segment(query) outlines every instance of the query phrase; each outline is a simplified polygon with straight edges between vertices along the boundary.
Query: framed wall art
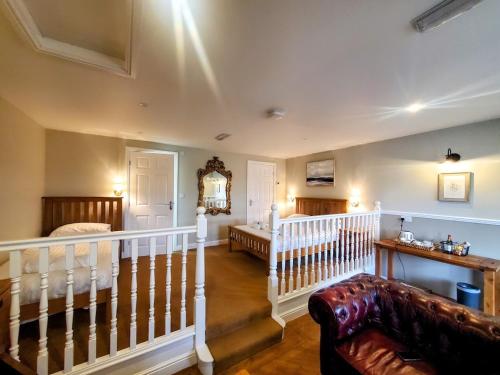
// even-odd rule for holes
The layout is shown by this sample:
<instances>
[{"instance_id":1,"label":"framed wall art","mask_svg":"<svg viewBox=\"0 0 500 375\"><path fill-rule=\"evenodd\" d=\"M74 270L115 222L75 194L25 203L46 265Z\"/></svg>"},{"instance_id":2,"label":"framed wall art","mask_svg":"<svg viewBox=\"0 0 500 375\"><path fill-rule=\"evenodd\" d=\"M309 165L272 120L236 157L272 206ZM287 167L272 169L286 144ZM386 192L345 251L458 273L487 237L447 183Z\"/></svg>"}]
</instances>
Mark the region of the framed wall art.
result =
<instances>
[{"instance_id":1,"label":"framed wall art","mask_svg":"<svg viewBox=\"0 0 500 375\"><path fill-rule=\"evenodd\" d=\"M471 181L472 173L468 172L463 172L461 173L440 173L438 179L438 197L439 201L452 202L468 202L470 197Z\"/></svg>"}]
</instances>

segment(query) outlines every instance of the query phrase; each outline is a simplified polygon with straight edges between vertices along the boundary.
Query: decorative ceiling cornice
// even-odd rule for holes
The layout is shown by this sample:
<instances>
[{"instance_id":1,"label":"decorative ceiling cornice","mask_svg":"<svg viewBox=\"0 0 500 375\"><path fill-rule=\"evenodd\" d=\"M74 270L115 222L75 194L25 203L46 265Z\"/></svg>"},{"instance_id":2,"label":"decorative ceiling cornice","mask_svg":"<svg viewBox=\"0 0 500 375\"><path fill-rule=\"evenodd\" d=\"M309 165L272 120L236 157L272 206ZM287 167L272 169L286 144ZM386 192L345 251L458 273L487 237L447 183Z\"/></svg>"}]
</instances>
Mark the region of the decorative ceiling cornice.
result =
<instances>
[{"instance_id":1,"label":"decorative ceiling cornice","mask_svg":"<svg viewBox=\"0 0 500 375\"><path fill-rule=\"evenodd\" d=\"M135 74L134 65L138 33L141 16L141 1L135 0L125 0L130 8L130 33L124 59L109 56L103 53L43 36L25 4L23 0L1 0L8 14L18 30L29 39L34 49L38 52L55 56L67 60L86 65L128 78L135 78Z\"/></svg>"}]
</instances>

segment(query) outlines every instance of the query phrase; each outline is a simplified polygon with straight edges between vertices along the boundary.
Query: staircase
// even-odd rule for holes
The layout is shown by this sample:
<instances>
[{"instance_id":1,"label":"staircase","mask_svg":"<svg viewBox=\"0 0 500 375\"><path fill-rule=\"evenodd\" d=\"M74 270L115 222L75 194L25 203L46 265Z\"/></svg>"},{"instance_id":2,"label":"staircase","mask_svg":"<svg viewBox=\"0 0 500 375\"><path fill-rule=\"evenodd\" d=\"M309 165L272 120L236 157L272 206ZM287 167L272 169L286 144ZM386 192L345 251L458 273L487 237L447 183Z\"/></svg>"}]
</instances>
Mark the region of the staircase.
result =
<instances>
[{"instance_id":1,"label":"staircase","mask_svg":"<svg viewBox=\"0 0 500 375\"><path fill-rule=\"evenodd\" d=\"M214 373L218 373L247 358L275 344L281 342L283 334L283 328L271 318L271 305L267 299L267 279L263 262L242 252L227 252L227 247L221 247L215 248L208 248L206 252L207 272L206 288L207 294L207 328L206 332L207 344L214 359Z\"/></svg>"},{"instance_id":2,"label":"staircase","mask_svg":"<svg viewBox=\"0 0 500 375\"><path fill-rule=\"evenodd\" d=\"M249 311L249 314L238 319L223 327L219 327L216 334L211 334L208 340L207 344L214 358L215 364L214 373L218 373L247 358L275 344L281 342L283 334L283 328L271 318L271 309L269 305L268 311Z\"/></svg>"}]
</instances>

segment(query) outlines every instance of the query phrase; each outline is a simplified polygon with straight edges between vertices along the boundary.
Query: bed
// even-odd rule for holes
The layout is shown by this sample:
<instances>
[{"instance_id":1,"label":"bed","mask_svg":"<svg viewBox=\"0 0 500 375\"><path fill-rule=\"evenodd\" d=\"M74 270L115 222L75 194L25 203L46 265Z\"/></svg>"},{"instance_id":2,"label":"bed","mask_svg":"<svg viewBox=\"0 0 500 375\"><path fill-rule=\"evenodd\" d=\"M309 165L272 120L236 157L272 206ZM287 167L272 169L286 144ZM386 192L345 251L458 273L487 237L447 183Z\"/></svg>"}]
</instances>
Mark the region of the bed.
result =
<instances>
[{"instance_id":1,"label":"bed","mask_svg":"<svg viewBox=\"0 0 500 375\"><path fill-rule=\"evenodd\" d=\"M97 233L108 231L118 231L123 230L122 205L122 198L116 197L42 197L42 236L66 236L77 230L74 234ZM38 249L26 249L22 256L22 271L20 300L21 308L21 322L37 318L39 314L40 284L40 276L38 272ZM49 267L48 284L49 314L64 312L66 308L66 289L65 248L61 246L54 246L49 249ZM74 292L74 309L88 306L89 302L90 279L88 258L89 246L86 242L75 245ZM97 304L107 303L110 299L111 277L111 241L99 241L98 246L97 279ZM7 261L0 265L0 279L8 279L9 267L9 262Z\"/></svg>"},{"instance_id":2,"label":"bed","mask_svg":"<svg viewBox=\"0 0 500 375\"><path fill-rule=\"evenodd\" d=\"M229 226L228 233L228 243L229 251L240 250L246 251L255 256L266 261L267 265L269 264L271 234L268 228L259 229L254 225L238 225L236 226ZM296 197L296 204L295 215L315 216L320 215L338 214L347 212L347 199L341 199L307 198ZM301 248L300 256L304 256L306 252L304 248L306 238L313 243L316 252L321 251L317 244L326 241L336 241L336 238L331 238L332 233L322 231L317 238L308 233L301 236L302 241L299 245L298 239L292 246L295 249ZM287 248L290 244L281 240L279 246ZM280 252L278 255L278 261L282 261ZM299 256L299 252L297 251L295 256ZM289 253L287 253L286 257L290 257Z\"/></svg>"}]
</instances>

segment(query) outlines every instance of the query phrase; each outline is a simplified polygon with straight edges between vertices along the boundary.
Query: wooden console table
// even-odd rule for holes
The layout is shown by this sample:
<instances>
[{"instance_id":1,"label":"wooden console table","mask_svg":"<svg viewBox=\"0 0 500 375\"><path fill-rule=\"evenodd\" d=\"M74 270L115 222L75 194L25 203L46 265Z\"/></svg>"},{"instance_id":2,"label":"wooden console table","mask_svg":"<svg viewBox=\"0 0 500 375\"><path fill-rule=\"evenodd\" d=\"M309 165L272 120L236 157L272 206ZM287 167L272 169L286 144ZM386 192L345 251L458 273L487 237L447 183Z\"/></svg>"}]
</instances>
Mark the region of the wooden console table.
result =
<instances>
[{"instance_id":1,"label":"wooden console table","mask_svg":"<svg viewBox=\"0 0 500 375\"><path fill-rule=\"evenodd\" d=\"M494 259L473 255L469 255L463 257L444 253L438 250L430 251L423 250L398 244L393 240L380 240L375 242L376 256L375 272L377 276L381 276L382 260L381 253L382 249L387 250L387 275L388 279L394 279L393 254L397 252L415 256L440 262L463 267L483 272L484 286L483 296L484 301L483 312L496 316L500 315L500 261Z\"/></svg>"}]
</instances>

